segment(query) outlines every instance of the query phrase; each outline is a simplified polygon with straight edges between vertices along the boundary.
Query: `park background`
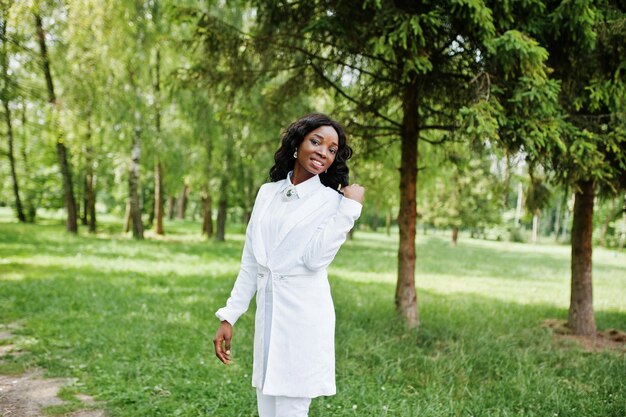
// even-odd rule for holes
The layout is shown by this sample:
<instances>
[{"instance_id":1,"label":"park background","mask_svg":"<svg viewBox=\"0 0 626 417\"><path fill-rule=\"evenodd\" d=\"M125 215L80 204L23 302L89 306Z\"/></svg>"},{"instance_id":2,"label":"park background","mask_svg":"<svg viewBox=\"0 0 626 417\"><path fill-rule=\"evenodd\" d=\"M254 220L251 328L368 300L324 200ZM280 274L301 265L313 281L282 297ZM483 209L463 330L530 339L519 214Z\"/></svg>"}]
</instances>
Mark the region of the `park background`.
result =
<instances>
[{"instance_id":1,"label":"park background","mask_svg":"<svg viewBox=\"0 0 626 417\"><path fill-rule=\"evenodd\" d=\"M363 214L329 271L338 317L337 338L338 396L315 400L310 415L419 416L626 416L626 250L626 5L619 1L477 1L129 1L0 1L0 116L0 256L0 374L16 377L34 369L44 369L46 377L74 378L57 394L66 402L43 409L49 415L71 415L84 408L102 408L109 416L255 416L255 399L251 384L252 312L236 325L233 366L223 368L213 356L214 311L224 303L237 273L245 229L258 188L266 181L282 132L295 118L312 111L326 112L345 125L355 156L350 160L351 180L367 188ZM76 395L89 393L98 403L85 405Z\"/></svg>"}]
</instances>

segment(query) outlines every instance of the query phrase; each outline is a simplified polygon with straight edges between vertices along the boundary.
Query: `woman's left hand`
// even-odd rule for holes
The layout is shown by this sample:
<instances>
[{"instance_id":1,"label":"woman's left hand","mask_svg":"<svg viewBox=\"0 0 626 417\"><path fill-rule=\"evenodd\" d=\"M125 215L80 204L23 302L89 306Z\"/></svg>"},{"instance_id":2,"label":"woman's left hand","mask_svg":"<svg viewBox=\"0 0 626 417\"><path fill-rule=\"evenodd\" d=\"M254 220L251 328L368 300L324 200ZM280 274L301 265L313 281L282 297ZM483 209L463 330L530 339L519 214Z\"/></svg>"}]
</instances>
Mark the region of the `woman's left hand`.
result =
<instances>
[{"instance_id":1,"label":"woman's left hand","mask_svg":"<svg viewBox=\"0 0 626 417\"><path fill-rule=\"evenodd\" d=\"M363 203L365 188L357 184L353 184L342 188L341 190L346 198L349 198L362 204Z\"/></svg>"}]
</instances>

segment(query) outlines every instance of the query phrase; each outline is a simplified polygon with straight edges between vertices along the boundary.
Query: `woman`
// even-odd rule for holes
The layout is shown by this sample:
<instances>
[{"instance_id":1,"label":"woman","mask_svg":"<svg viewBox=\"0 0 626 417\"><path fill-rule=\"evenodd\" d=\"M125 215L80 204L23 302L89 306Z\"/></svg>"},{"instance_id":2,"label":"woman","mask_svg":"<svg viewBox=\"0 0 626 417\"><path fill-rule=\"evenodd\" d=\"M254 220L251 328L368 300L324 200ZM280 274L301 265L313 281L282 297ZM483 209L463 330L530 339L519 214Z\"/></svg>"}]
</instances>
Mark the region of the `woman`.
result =
<instances>
[{"instance_id":1,"label":"woman","mask_svg":"<svg viewBox=\"0 0 626 417\"><path fill-rule=\"evenodd\" d=\"M361 212L364 188L356 184L348 185L348 168L346 164L352 153L341 125L322 114L310 114L293 123L283 135L281 146L275 155L275 164L270 171L271 182L263 185L258 192L246 234L240 270L226 306L215 312L221 323L214 340L216 356L225 364L229 364L233 324L248 308L251 299L256 292L257 309L255 319L254 352L252 384L257 390L259 417L307 417L311 399L318 396L335 394L335 373L334 340L335 316L326 269L333 259Z\"/></svg>"}]
</instances>

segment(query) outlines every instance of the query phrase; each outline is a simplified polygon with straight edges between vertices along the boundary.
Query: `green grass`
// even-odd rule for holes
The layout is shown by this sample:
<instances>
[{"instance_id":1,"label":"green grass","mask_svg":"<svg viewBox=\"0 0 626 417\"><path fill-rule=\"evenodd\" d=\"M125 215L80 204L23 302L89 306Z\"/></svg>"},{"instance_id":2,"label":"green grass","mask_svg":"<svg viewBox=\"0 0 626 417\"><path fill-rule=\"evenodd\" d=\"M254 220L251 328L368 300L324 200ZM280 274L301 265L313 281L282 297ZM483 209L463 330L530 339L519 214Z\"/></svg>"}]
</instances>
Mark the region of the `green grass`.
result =
<instances>
[{"instance_id":1,"label":"green grass","mask_svg":"<svg viewBox=\"0 0 626 417\"><path fill-rule=\"evenodd\" d=\"M569 254L567 246L511 244L464 239L453 249L443 236L418 236L417 282L421 321L419 332L404 329L393 309L397 238L357 231L356 239L345 244L330 270L338 321L336 338L338 395L314 400L310 416L574 416L623 417L626 413L626 356L619 352L588 353L571 344L555 343L549 331L539 327L543 319L566 317L569 292ZM3 365L8 371L37 366L47 369L48 375L79 378L71 392L85 392L104 402L109 416L256 416L255 393L250 386L253 320L252 310L236 324L233 351L235 362L227 368L214 358L212 338L218 323L212 313L224 303L237 273L243 238L240 226L232 229L225 244L212 243L198 236L199 225L187 221L168 224L168 237L137 242L117 234L121 226L115 218L104 218L103 233L96 236L66 234L57 219L37 225L10 224L0 212L0 323L23 322L13 339L30 353L12 358ZM598 327L626 329L626 252L594 251L594 290ZM60 415L67 410L50 409L46 412Z\"/></svg>"}]
</instances>

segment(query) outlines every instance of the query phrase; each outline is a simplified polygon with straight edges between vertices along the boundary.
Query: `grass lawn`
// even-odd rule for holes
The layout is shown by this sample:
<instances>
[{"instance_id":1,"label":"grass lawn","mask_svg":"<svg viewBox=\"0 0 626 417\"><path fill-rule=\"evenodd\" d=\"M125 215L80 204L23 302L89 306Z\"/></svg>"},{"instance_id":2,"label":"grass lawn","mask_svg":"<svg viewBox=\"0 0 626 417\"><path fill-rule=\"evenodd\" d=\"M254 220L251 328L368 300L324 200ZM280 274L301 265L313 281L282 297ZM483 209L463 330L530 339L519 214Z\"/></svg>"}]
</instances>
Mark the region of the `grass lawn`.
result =
<instances>
[{"instance_id":1,"label":"grass lawn","mask_svg":"<svg viewBox=\"0 0 626 417\"><path fill-rule=\"evenodd\" d=\"M393 304L397 237L359 231L342 249L329 272L338 319L336 343L338 396L314 399L310 416L573 416L626 417L626 354L618 352L590 353L564 342L555 342L550 332L539 325L547 318L566 319L569 294L569 247L553 245L530 245L461 239L458 248L450 247L445 236L418 236L417 286L422 325L418 331L407 331L395 315ZM182 221L166 225L167 237L136 242L118 234L119 221L105 218L100 235L68 236L57 219L34 225L10 223L10 212L0 211L0 324L21 323L12 341L28 351L0 365L0 373L16 372L32 367L46 368L48 375L79 378L73 389L103 400L108 416L256 416L255 394L250 384L254 312L250 311L236 324L233 345L234 364L226 368L214 357L212 338L219 322L212 313L225 302L236 275L243 242L241 228L229 230L228 242L219 244L198 237L199 225ZM597 249L594 253L594 294L598 327L626 329L626 253Z\"/></svg>"}]
</instances>

